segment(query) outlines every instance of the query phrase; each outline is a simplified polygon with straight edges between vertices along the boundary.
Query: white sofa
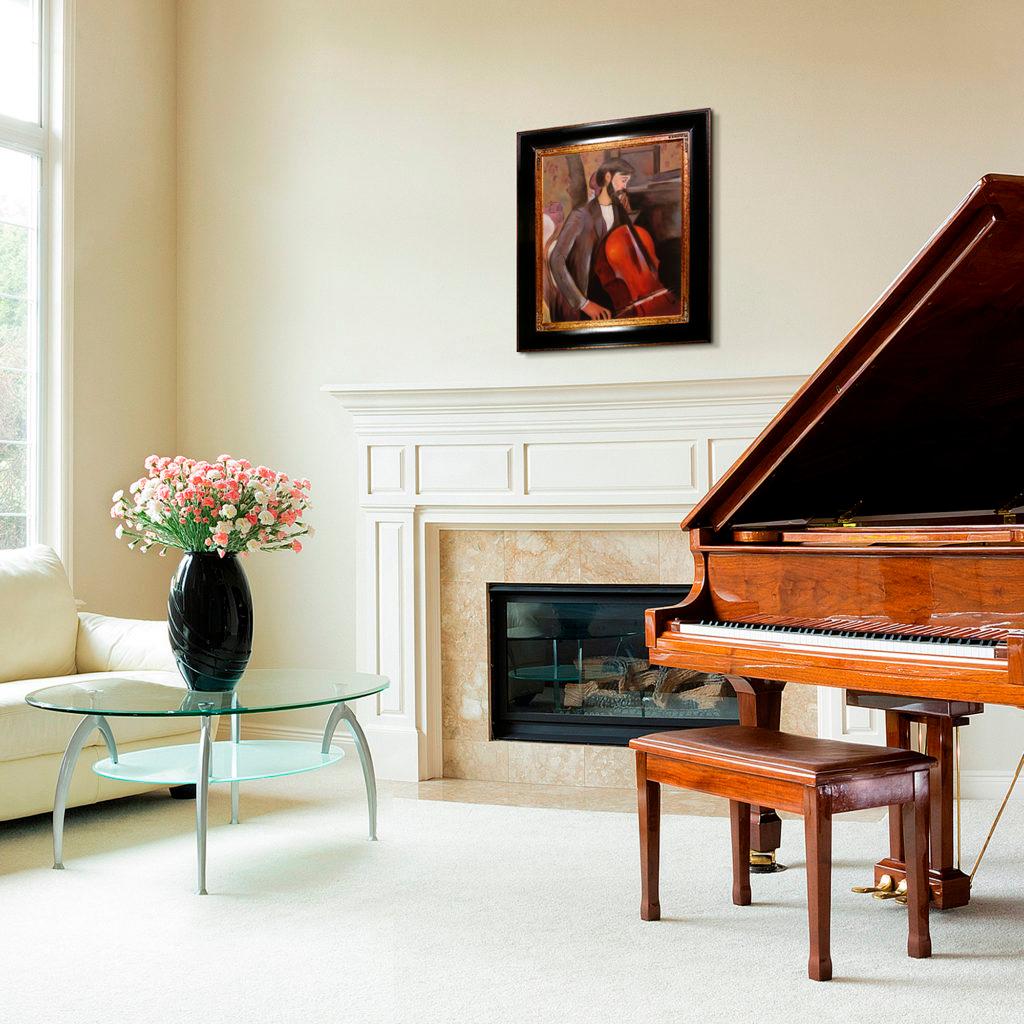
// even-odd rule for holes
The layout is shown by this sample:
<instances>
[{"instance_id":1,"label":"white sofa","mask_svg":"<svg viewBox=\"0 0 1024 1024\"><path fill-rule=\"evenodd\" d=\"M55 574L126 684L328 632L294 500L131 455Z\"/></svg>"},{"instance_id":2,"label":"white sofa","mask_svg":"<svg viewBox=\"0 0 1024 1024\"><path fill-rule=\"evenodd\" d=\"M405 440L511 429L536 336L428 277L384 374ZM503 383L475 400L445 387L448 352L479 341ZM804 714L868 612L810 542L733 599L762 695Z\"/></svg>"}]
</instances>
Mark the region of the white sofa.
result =
<instances>
[{"instance_id":1,"label":"white sofa","mask_svg":"<svg viewBox=\"0 0 1024 1024\"><path fill-rule=\"evenodd\" d=\"M39 710L24 703L29 692L46 686L87 679L106 673L151 678L186 689L171 655L165 622L115 618L87 612L79 613L65 570L56 554L45 546L0 551L0 821L51 811L62 753L80 720L78 715ZM151 746L197 741L196 721L188 718L109 718L119 752ZM144 786L123 784L100 778L90 768L108 753L97 731L80 757L70 790L69 806L82 805L142 791Z\"/></svg>"}]
</instances>

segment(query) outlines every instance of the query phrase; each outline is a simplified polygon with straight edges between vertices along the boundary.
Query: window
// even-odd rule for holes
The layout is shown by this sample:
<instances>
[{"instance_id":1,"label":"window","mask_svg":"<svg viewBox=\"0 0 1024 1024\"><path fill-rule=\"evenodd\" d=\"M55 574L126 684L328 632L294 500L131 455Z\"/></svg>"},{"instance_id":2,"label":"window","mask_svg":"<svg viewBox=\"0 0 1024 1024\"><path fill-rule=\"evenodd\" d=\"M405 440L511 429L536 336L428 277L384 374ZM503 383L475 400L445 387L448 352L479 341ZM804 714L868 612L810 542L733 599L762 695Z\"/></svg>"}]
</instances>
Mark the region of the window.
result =
<instances>
[{"instance_id":1,"label":"window","mask_svg":"<svg viewBox=\"0 0 1024 1024\"><path fill-rule=\"evenodd\" d=\"M41 536L43 454L44 336L42 327L45 292L42 195L47 161L48 131L44 110L42 41L44 0L0 0L0 549L33 543Z\"/></svg>"}]
</instances>

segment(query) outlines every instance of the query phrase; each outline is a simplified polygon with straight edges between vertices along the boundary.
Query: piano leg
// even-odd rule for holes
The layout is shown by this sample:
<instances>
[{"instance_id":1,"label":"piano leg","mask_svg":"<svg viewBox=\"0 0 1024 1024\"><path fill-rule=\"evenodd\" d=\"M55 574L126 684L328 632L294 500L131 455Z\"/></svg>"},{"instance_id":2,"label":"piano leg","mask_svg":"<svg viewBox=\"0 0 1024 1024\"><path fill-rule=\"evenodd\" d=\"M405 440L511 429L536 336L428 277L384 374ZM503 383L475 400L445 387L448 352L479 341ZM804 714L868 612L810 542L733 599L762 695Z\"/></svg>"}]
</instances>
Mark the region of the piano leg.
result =
<instances>
[{"instance_id":1,"label":"piano leg","mask_svg":"<svg viewBox=\"0 0 1024 1024\"><path fill-rule=\"evenodd\" d=\"M953 821L954 807L954 771L953 728L970 720L935 714L911 714L895 711L886 711L887 745L910 749L910 726L913 721L927 725L926 753L936 758L937 763L931 771L930 860L929 880L934 904L938 909L950 909L967 905L970 900L970 877L955 866ZM905 876L905 858L902 835L900 807L890 807L890 855L875 865L876 886L883 875L889 875L897 885Z\"/></svg>"},{"instance_id":2,"label":"piano leg","mask_svg":"<svg viewBox=\"0 0 1024 1024\"><path fill-rule=\"evenodd\" d=\"M738 695L740 725L779 730L780 726L782 693L786 682L729 676L729 680ZM781 842L781 820L773 808L751 805L750 814L751 849L750 856L752 873L770 873L781 869L776 860L776 854Z\"/></svg>"},{"instance_id":3,"label":"piano leg","mask_svg":"<svg viewBox=\"0 0 1024 1024\"><path fill-rule=\"evenodd\" d=\"M886 712L885 718L886 730L886 746L904 749L911 749L910 736L910 721L902 715L892 712ZM896 804L889 807L889 812L890 860L904 864L905 860L904 849L904 831L902 825L902 805Z\"/></svg>"}]
</instances>

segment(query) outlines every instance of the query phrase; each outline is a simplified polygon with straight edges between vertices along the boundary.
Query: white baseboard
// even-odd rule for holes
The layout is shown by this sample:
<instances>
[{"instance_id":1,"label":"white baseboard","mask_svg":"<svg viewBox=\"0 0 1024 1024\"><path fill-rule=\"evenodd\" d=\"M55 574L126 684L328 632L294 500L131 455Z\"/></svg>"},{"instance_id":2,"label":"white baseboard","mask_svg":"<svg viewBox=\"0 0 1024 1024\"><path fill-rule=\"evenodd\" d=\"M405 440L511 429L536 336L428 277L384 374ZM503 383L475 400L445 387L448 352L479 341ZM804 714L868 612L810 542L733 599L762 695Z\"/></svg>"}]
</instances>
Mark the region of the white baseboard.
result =
<instances>
[{"instance_id":1,"label":"white baseboard","mask_svg":"<svg viewBox=\"0 0 1024 1024\"><path fill-rule=\"evenodd\" d=\"M284 725L275 725L265 721L246 722L243 715L242 728L242 739L271 739L310 742L323 742L323 729L295 727ZM354 747L354 741L347 729L338 728L331 743L345 747Z\"/></svg>"},{"instance_id":2,"label":"white baseboard","mask_svg":"<svg viewBox=\"0 0 1024 1024\"><path fill-rule=\"evenodd\" d=\"M1013 776L1013 772L991 771L970 771L964 770L962 774L962 792L965 799L983 799L1002 800L1005 795ZM1019 780L1012 798L1014 802L1020 801L1024 796L1024 780Z\"/></svg>"},{"instance_id":3,"label":"white baseboard","mask_svg":"<svg viewBox=\"0 0 1024 1024\"><path fill-rule=\"evenodd\" d=\"M375 775L380 780L403 781L419 781L420 776L414 767L420 763L419 751L421 738L416 732L404 729L376 729L362 722L373 757ZM321 743L324 731L314 728L272 723L269 716L261 716L263 721L246 722L243 715L242 733L243 739L281 739ZM355 756L354 740L349 730L340 723L334 734L332 744L341 746L348 755Z\"/></svg>"}]
</instances>

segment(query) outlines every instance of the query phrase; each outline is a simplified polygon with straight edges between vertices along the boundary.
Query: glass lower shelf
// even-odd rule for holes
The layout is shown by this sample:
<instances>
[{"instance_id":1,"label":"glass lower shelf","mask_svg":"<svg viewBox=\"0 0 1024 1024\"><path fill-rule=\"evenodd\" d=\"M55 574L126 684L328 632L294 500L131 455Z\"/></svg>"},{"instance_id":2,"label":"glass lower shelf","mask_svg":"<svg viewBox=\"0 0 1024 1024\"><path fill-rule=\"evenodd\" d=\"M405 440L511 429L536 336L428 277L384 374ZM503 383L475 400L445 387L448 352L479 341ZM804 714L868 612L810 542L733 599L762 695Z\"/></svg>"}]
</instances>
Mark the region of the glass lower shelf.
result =
<instances>
[{"instance_id":1,"label":"glass lower shelf","mask_svg":"<svg viewBox=\"0 0 1024 1024\"><path fill-rule=\"evenodd\" d=\"M320 744L303 741L271 740L251 740L238 743L227 741L213 743L210 783L231 783L291 775L316 770L337 762L345 755L341 749L334 747L326 754L322 753ZM199 752L198 744L192 743L129 752L120 756L117 764L107 758L96 763L92 769L97 775L114 780L164 786L188 785L197 783Z\"/></svg>"}]
</instances>

